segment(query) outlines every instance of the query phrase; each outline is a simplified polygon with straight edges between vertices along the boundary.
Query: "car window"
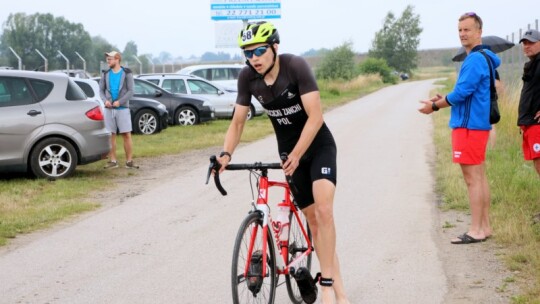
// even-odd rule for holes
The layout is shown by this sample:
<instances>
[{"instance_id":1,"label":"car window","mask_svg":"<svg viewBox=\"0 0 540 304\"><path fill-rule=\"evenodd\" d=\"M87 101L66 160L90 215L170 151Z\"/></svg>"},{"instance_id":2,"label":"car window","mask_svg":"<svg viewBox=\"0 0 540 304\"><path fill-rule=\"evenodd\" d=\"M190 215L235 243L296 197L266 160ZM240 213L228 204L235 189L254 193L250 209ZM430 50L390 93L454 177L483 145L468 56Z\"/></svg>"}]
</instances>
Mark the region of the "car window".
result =
<instances>
[{"instance_id":1,"label":"car window","mask_svg":"<svg viewBox=\"0 0 540 304\"><path fill-rule=\"evenodd\" d=\"M173 93L178 93L187 94L187 91L185 83L183 79L165 79L163 82L162 88L167 90Z\"/></svg>"},{"instance_id":2,"label":"car window","mask_svg":"<svg viewBox=\"0 0 540 304\"><path fill-rule=\"evenodd\" d=\"M84 82L79 81L75 81L77 85L81 88L86 95L87 96L91 98L95 97L95 95L94 91L90 85Z\"/></svg>"},{"instance_id":3,"label":"car window","mask_svg":"<svg viewBox=\"0 0 540 304\"><path fill-rule=\"evenodd\" d=\"M26 82L23 78L7 77L0 77L0 107L11 106L24 105L34 103L34 101L30 93L29 87Z\"/></svg>"},{"instance_id":4,"label":"car window","mask_svg":"<svg viewBox=\"0 0 540 304\"><path fill-rule=\"evenodd\" d=\"M135 81L134 84L134 94L145 95L154 95L156 90L157 89L148 84L141 81Z\"/></svg>"},{"instance_id":5,"label":"car window","mask_svg":"<svg viewBox=\"0 0 540 304\"><path fill-rule=\"evenodd\" d=\"M68 83L66 93L66 99L69 100L73 101L78 100L83 100L87 99L86 95L84 93L81 88L70 79L68 79Z\"/></svg>"},{"instance_id":6,"label":"car window","mask_svg":"<svg viewBox=\"0 0 540 304\"><path fill-rule=\"evenodd\" d=\"M200 70L195 71L191 74L202 78L203 78L208 80L209 78L206 74L207 69L202 69Z\"/></svg>"},{"instance_id":7,"label":"car window","mask_svg":"<svg viewBox=\"0 0 540 304\"><path fill-rule=\"evenodd\" d=\"M37 99L38 102L44 99L49 95L52 90L54 86L52 82L42 80L34 79L30 79L29 81L35 93L38 100Z\"/></svg>"},{"instance_id":8,"label":"car window","mask_svg":"<svg viewBox=\"0 0 540 304\"><path fill-rule=\"evenodd\" d=\"M240 71L241 71L241 68L232 68L230 69L229 70L229 79L236 79L234 80L238 79Z\"/></svg>"},{"instance_id":9,"label":"car window","mask_svg":"<svg viewBox=\"0 0 540 304\"><path fill-rule=\"evenodd\" d=\"M228 72L229 70L225 68L213 68L215 69L211 69L212 73L212 80L225 80L229 79Z\"/></svg>"},{"instance_id":10,"label":"car window","mask_svg":"<svg viewBox=\"0 0 540 304\"><path fill-rule=\"evenodd\" d=\"M218 94L218 89L215 87L203 81L197 80L188 80L188 85L190 89L192 94Z\"/></svg>"}]
</instances>

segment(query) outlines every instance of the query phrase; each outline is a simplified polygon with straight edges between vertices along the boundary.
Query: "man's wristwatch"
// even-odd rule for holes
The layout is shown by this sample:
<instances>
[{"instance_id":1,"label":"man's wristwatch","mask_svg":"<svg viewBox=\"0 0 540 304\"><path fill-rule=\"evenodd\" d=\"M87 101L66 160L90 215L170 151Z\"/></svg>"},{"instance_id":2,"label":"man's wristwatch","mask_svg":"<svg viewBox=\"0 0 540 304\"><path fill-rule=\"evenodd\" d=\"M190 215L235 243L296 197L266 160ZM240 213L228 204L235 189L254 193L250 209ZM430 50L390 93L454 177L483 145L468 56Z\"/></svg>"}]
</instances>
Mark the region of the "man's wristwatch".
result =
<instances>
[{"instance_id":1,"label":"man's wristwatch","mask_svg":"<svg viewBox=\"0 0 540 304\"><path fill-rule=\"evenodd\" d=\"M229 157L229 161L232 160L232 157L230 153L225 151L222 151L219 156L221 157L225 156L225 155Z\"/></svg>"},{"instance_id":2,"label":"man's wristwatch","mask_svg":"<svg viewBox=\"0 0 540 304\"><path fill-rule=\"evenodd\" d=\"M437 111L441 108L437 107L437 106L435 102L432 102L432 106L431 107L433 111Z\"/></svg>"}]
</instances>

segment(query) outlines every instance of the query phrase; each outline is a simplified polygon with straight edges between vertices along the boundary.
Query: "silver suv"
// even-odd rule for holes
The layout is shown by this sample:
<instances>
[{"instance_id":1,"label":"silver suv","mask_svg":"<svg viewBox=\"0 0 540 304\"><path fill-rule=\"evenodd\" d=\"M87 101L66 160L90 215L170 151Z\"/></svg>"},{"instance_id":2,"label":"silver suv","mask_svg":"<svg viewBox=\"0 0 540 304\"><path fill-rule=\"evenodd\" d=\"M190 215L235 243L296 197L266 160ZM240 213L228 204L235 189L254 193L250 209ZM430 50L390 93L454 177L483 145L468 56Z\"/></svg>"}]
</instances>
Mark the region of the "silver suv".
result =
<instances>
[{"instance_id":1,"label":"silver suv","mask_svg":"<svg viewBox=\"0 0 540 304\"><path fill-rule=\"evenodd\" d=\"M72 174L77 165L82 165L101 160L110 150L110 134L105 128L101 108L96 101L88 99L80 88L65 74L7 70L1 70L0 75L0 172L18 171L23 172L29 171L38 177L54 179L67 177Z\"/></svg>"},{"instance_id":2,"label":"silver suv","mask_svg":"<svg viewBox=\"0 0 540 304\"><path fill-rule=\"evenodd\" d=\"M137 76L139 78L151 82L172 93L179 94L183 94L206 97L215 109L215 114L216 118L232 118L237 97L237 92L231 92L220 86L198 77L189 75L182 75L174 74L150 74ZM252 96L250 111L248 114L248 119L264 114L264 109L257 99Z\"/></svg>"},{"instance_id":3,"label":"silver suv","mask_svg":"<svg viewBox=\"0 0 540 304\"><path fill-rule=\"evenodd\" d=\"M237 91L237 82L240 72L246 65L234 64L207 64L205 65L196 65L188 66L176 72L179 74L186 75L190 75L197 76L217 84L229 90Z\"/></svg>"}]
</instances>

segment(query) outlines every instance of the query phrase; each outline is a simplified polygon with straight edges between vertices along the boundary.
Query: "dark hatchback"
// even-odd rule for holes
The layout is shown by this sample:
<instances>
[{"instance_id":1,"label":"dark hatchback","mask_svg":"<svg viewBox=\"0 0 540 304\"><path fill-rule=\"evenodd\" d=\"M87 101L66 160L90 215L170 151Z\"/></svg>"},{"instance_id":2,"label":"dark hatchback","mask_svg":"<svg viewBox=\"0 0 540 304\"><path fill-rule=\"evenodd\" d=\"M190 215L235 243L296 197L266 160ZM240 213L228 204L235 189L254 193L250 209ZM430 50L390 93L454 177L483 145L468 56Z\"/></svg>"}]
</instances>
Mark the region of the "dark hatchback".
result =
<instances>
[{"instance_id":1,"label":"dark hatchback","mask_svg":"<svg viewBox=\"0 0 540 304\"><path fill-rule=\"evenodd\" d=\"M169 114L169 123L177 125L192 125L209 121L215 119L214 109L210 102L206 98L200 97L190 97L183 95L171 93L150 82L140 79L134 78L134 96L153 99L165 105Z\"/></svg>"},{"instance_id":2,"label":"dark hatchback","mask_svg":"<svg viewBox=\"0 0 540 304\"><path fill-rule=\"evenodd\" d=\"M151 135L160 132L168 127L168 113L165 106L155 100L137 97L132 97L130 100L130 111L131 115L133 132L137 134ZM88 97L97 99L103 106L103 103L99 96L99 85L98 83L99 79L89 80L85 79L71 78L83 90Z\"/></svg>"}]
</instances>

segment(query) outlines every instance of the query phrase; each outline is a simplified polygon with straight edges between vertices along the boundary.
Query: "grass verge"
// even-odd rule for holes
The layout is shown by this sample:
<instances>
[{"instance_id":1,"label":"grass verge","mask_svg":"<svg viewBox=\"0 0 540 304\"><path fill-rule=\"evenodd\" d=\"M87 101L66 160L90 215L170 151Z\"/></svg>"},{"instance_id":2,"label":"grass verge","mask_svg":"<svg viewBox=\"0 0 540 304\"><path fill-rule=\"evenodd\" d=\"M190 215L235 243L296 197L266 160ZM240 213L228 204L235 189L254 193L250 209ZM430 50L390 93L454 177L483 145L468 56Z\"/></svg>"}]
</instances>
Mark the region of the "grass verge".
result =
<instances>
[{"instance_id":1,"label":"grass verge","mask_svg":"<svg viewBox=\"0 0 540 304\"><path fill-rule=\"evenodd\" d=\"M503 246L505 253L505 261L509 269L515 273L512 282L504 282L508 284L516 282L525 293L512 298L513 303L540 303L540 223L534 223L532 217L540 212L540 194L539 179L531 163L523 160L521 149L521 137L519 129L516 125L518 104L521 87L521 83L517 81L512 83L506 83L500 95L499 103L502 119L495 127L495 136L491 136L486 157L486 168L490 186L492 202L491 217L496 242ZM442 110L434 115L435 129L435 141L437 152L437 190L441 197L443 209L468 210L468 202L467 191L459 166L452 163L451 153L450 130L447 125L449 118L449 110ZM453 88L456 78L441 82L447 92Z\"/></svg>"},{"instance_id":2,"label":"grass verge","mask_svg":"<svg viewBox=\"0 0 540 304\"><path fill-rule=\"evenodd\" d=\"M40 179L30 179L25 176L17 175L0 175L0 246L7 244L8 240L18 235L47 227L54 223L79 213L99 208L99 202L88 200L88 193L92 191L98 191L110 185L110 181L119 175L118 170L106 171L102 169L103 161L78 167L74 175L68 179L58 180L53 182ZM209 123L189 127L171 126L162 132L152 136L133 136L135 158L177 154L187 151L222 145L230 120L217 120ZM319 84L324 109L328 110L381 88L383 84L379 77L371 76L362 76L349 82L339 81L324 81ZM247 122L242 138L242 142L250 142L266 136L274 132L269 119L264 115ZM122 137L118 141L119 162L123 163ZM128 174L139 174L134 171Z\"/></svg>"}]
</instances>

